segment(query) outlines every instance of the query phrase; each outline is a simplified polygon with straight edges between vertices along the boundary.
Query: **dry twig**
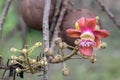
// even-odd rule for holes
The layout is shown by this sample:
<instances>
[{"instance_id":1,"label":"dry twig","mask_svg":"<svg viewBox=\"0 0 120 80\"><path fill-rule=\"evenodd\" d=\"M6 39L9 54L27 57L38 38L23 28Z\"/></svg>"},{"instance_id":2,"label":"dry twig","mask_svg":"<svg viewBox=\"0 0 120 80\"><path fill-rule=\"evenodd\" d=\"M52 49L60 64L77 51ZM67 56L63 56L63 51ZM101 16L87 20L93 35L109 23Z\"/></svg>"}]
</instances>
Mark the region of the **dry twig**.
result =
<instances>
[{"instance_id":1,"label":"dry twig","mask_svg":"<svg viewBox=\"0 0 120 80\"><path fill-rule=\"evenodd\" d=\"M116 18L108 8L108 7L103 4L100 0L96 0L100 6L102 10L106 13L113 22L115 25L116 23L116 25L120 30L120 22L118 22Z\"/></svg>"},{"instance_id":2,"label":"dry twig","mask_svg":"<svg viewBox=\"0 0 120 80\"><path fill-rule=\"evenodd\" d=\"M26 40L27 36L26 38L27 34L27 29L26 25L22 19L20 17L20 22L21 34L23 45L23 49L24 47L27 43L27 38Z\"/></svg>"},{"instance_id":3,"label":"dry twig","mask_svg":"<svg viewBox=\"0 0 120 80\"><path fill-rule=\"evenodd\" d=\"M3 61L3 57L1 55L0 58L0 69L8 70L9 68Z\"/></svg>"},{"instance_id":4,"label":"dry twig","mask_svg":"<svg viewBox=\"0 0 120 80\"><path fill-rule=\"evenodd\" d=\"M62 6L59 17L56 24L54 32L52 39L52 40L51 46L52 50L56 50L55 49L54 39L58 37L60 32L60 26L62 23L63 18L65 13L67 9L67 5L69 1L70 0L63 0L62 2Z\"/></svg>"},{"instance_id":5,"label":"dry twig","mask_svg":"<svg viewBox=\"0 0 120 80\"><path fill-rule=\"evenodd\" d=\"M49 63L55 64L53 63L60 63L70 59L77 53L78 50L77 47L78 46L74 47L73 51L68 55L63 57L64 58L58 61L54 61L52 57L49 61Z\"/></svg>"},{"instance_id":6,"label":"dry twig","mask_svg":"<svg viewBox=\"0 0 120 80\"><path fill-rule=\"evenodd\" d=\"M5 21L8 11L12 2L12 0L7 0L4 8L2 14L0 21L0 39L2 39L2 31L3 25Z\"/></svg>"},{"instance_id":7,"label":"dry twig","mask_svg":"<svg viewBox=\"0 0 120 80\"><path fill-rule=\"evenodd\" d=\"M62 5L62 1L61 0L59 4L58 5L58 0L57 1L55 8L54 17L53 15L52 23L50 27L50 36L51 38L54 31L55 25L57 21L60 11L60 9ZM51 39L50 40L51 42Z\"/></svg>"}]
</instances>

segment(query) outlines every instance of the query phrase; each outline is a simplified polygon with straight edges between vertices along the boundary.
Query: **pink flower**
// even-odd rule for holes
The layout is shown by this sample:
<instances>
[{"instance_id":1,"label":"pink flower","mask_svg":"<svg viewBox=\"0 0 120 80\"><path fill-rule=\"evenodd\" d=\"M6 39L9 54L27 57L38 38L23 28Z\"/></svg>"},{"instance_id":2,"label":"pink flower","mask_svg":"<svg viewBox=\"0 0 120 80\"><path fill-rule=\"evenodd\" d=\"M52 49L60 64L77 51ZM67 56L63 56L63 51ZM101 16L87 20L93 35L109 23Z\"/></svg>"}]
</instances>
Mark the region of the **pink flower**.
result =
<instances>
[{"instance_id":1,"label":"pink flower","mask_svg":"<svg viewBox=\"0 0 120 80\"><path fill-rule=\"evenodd\" d=\"M98 26L96 26L96 18L85 18L84 17L80 18L75 24L75 28L77 29L67 29L66 32L69 37L76 38L80 38L81 39L78 46L79 50L81 53L82 54L86 56L91 56L93 51L93 48L98 48L100 45L100 39L103 38L107 37L109 35L108 31L104 30L98 30L94 29Z\"/></svg>"}]
</instances>

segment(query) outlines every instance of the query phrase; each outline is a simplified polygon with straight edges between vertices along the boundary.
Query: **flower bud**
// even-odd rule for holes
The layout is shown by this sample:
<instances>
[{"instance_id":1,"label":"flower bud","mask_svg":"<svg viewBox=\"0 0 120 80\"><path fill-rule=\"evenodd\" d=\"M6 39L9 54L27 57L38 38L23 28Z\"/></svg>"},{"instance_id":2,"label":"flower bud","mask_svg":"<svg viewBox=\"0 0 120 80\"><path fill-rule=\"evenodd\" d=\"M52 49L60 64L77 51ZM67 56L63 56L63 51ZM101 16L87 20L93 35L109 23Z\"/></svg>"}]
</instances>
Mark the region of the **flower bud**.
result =
<instances>
[{"instance_id":1,"label":"flower bud","mask_svg":"<svg viewBox=\"0 0 120 80\"><path fill-rule=\"evenodd\" d=\"M89 59L91 63L95 63L97 59L95 58L91 58Z\"/></svg>"},{"instance_id":2,"label":"flower bud","mask_svg":"<svg viewBox=\"0 0 120 80\"><path fill-rule=\"evenodd\" d=\"M10 51L14 53L14 52L18 51L14 48L11 48Z\"/></svg>"},{"instance_id":3,"label":"flower bud","mask_svg":"<svg viewBox=\"0 0 120 80\"><path fill-rule=\"evenodd\" d=\"M16 64L18 62L15 60L11 60L12 65L13 64Z\"/></svg>"},{"instance_id":4,"label":"flower bud","mask_svg":"<svg viewBox=\"0 0 120 80\"><path fill-rule=\"evenodd\" d=\"M50 48L45 48L44 51L46 53L48 53L49 49Z\"/></svg>"},{"instance_id":5,"label":"flower bud","mask_svg":"<svg viewBox=\"0 0 120 80\"><path fill-rule=\"evenodd\" d=\"M93 54L90 58L89 56L89 60L91 63L95 63L96 61L96 54Z\"/></svg>"},{"instance_id":6,"label":"flower bud","mask_svg":"<svg viewBox=\"0 0 120 80\"><path fill-rule=\"evenodd\" d=\"M15 61L11 60L11 63L14 64L14 62Z\"/></svg>"},{"instance_id":7,"label":"flower bud","mask_svg":"<svg viewBox=\"0 0 120 80\"><path fill-rule=\"evenodd\" d=\"M18 74L19 72L20 74L21 70L20 68L16 68L15 70Z\"/></svg>"},{"instance_id":8,"label":"flower bud","mask_svg":"<svg viewBox=\"0 0 120 80\"><path fill-rule=\"evenodd\" d=\"M60 46L58 47L62 49L67 48L68 45L64 42L60 42L58 46Z\"/></svg>"},{"instance_id":9,"label":"flower bud","mask_svg":"<svg viewBox=\"0 0 120 80\"><path fill-rule=\"evenodd\" d=\"M103 50L104 49L108 47L107 46L106 42L102 42L100 46Z\"/></svg>"},{"instance_id":10,"label":"flower bud","mask_svg":"<svg viewBox=\"0 0 120 80\"><path fill-rule=\"evenodd\" d=\"M22 48L22 53L26 54L28 51L25 47L23 50Z\"/></svg>"},{"instance_id":11,"label":"flower bud","mask_svg":"<svg viewBox=\"0 0 120 80\"><path fill-rule=\"evenodd\" d=\"M42 59L37 63L40 64L41 66L45 66L49 63L48 62Z\"/></svg>"},{"instance_id":12,"label":"flower bud","mask_svg":"<svg viewBox=\"0 0 120 80\"><path fill-rule=\"evenodd\" d=\"M47 61L47 58L45 57L42 58L44 59L42 60Z\"/></svg>"},{"instance_id":13,"label":"flower bud","mask_svg":"<svg viewBox=\"0 0 120 80\"><path fill-rule=\"evenodd\" d=\"M80 39L76 39L74 42L75 45L78 46L80 42Z\"/></svg>"},{"instance_id":14,"label":"flower bud","mask_svg":"<svg viewBox=\"0 0 120 80\"><path fill-rule=\"evenodd\" d=\"M30 60L32 64L36 63L36 59L32 59Z\"/></svg>"},{"instance_id":15,"label":"flower bud","mask_svg":"<svg viewBox=\"0 0 120 80\"><path fill-rule=\"evenodd\" d=\"M58 43L62 42L61 38L57 37L54 42L56 43L54 44L60 44Z\"/></svg>"},{"instance_id":16,"label":"flower bud","mask_svg":"<svg viewBox=\"0 0 120 80\"><path fill-rule=\"evenodd\" d=\"M20 55L18 58L19 61L24 61L24 56Z\"/></svg>"},{"instance_id":17,"label":"flower bud","mask_svg":"<svg viewBox=\"0 0 120 80\"><path fill-rule=\"evenodd\" d=\"M59 61L63 60L62 56L61 55L57 55L53 58L55 58L55 61Z\"/></svg>"},{"instance_id":18,"label":"flower bud","mask_svg":"<svg viewBox=\"0 0 120 80\"><path fill-rule=\"evenodd\" d=\"M67 46L67 43L63 42L63 48L67 48L68 44Z\"/></svg>"},{"instance_id":19,"label":"flower bud","mask_svg":"<svg viewBox=\"0 0 120 80\"><path fill-rule=\"evenodd\" d=\"M12 55L11 58L13 60L17 60L15 59L19 58L14 55Z\"/></svg>"},{"instance_id":20,"label":"flower bud","mask_svg":"<svg viewBox=\"0 0 120 80\"><path fill-rule=\"evenodd\" d=\"M40 62L41 66L43 66L45 62L46 61L42 60Z\"/></svg>"},{"instance_id":21,"label":"flower bud","mask_svg":"<svg viewBox=\"0 0 120 80\"><path fill-rule=\"evenodd\" d=\"M51 55L53 55L53 50L50 48L45 48L44 51L46 54L50 56Z\"/></svg>"},{"instance_id":22,"label":"flower bud","mask_svg":"<svg viewBox=\"0 0 120 80\"><path fill-rule=\"evenodd\" d=\"M45 61L44 65L48 65L48 63L49 62Z\"/></svg>"},{"instance_id":23,"label":"flower bud","mask_svg":"<svg viewBox=\"0 0 120 80\"><path fill-rule=\"evenodd\" d=\"M40 42L36 42L35 45L37 47L39 47L43 44Z\"/></svg>"},{"instance_id":24,"label":"flower bud","mask_svg":"<svg viewBox=\"0 0 120 80\"><path fill-rule=\"evenodd\" d=\"M62 74L65 76L69 75L69 69L67 68L63 68L62 70Z\"/></svg>"},{"instance_id":25,"label":"flower bud","mask_svg":"<svg viewBox=\"0 0 120 80\"><path fill-rule=\"evenodd\" d=\"M58 48L63 48L63 43L61 41L58 46L60 47Z\"/></svg>"}]
</instances>

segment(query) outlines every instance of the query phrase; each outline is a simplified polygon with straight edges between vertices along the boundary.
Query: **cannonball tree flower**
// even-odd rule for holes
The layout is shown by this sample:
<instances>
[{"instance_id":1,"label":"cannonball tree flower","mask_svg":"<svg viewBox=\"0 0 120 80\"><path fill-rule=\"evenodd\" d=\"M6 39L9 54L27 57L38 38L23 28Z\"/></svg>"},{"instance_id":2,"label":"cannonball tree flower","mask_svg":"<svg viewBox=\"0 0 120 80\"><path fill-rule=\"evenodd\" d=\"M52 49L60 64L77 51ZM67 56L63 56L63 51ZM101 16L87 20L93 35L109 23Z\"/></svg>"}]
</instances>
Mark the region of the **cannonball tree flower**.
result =
<instances>
[{"instance_id":1,"label":"cannonball tree flower","mask_svg":"<svg viewBox=\"0 0 120 80\"><path fill-rule=\"evenodd\" d=\"M99 48L100 44L100 39L102 38L106 38L109 34L110 33L106 30L101 29L103 30L100 29L99 30L94 28L98 27L97 26L97 23L96 25L97 21L96 18L85 18L84 17L80 18L80 19L76 21L75 25L75 29L67 29L66 32L69 37L74 38L80 38L80 43L79 41L78 49L82 55L83 54L85 56L91 56L93 51L93 48Z\"/></svg>"}]
</instances>

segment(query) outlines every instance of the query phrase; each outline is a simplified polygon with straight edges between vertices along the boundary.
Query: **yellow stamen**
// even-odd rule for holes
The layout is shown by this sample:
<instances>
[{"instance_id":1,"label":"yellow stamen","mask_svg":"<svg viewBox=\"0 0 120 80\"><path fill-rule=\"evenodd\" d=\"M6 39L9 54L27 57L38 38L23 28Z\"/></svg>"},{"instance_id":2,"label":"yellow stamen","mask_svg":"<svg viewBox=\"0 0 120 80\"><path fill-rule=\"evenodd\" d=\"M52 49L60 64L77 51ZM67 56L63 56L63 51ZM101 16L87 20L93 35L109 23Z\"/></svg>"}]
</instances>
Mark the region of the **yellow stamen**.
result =
<instances>
[{"instance_id":1,"label":"yellow stamen","mask_svg":"<svg viewBox=\"0 0 120 80\"><path fill-rule=\"evenodd\" d=\"M75 25L75 29L80 30L80 28L78 24L78 22L76 22Z\"/></svg>"},{"instance_id":2,"label":"yellow stamen","mask_svg":"<svg viewBox=\"0 0 120 80\"><path fill-rule=\"evenodd\" d=\"M92 33L88 32L85 32L79 37L84 40L89 40L94 41L95 37Z\"/></svg>"}]
</instances>

